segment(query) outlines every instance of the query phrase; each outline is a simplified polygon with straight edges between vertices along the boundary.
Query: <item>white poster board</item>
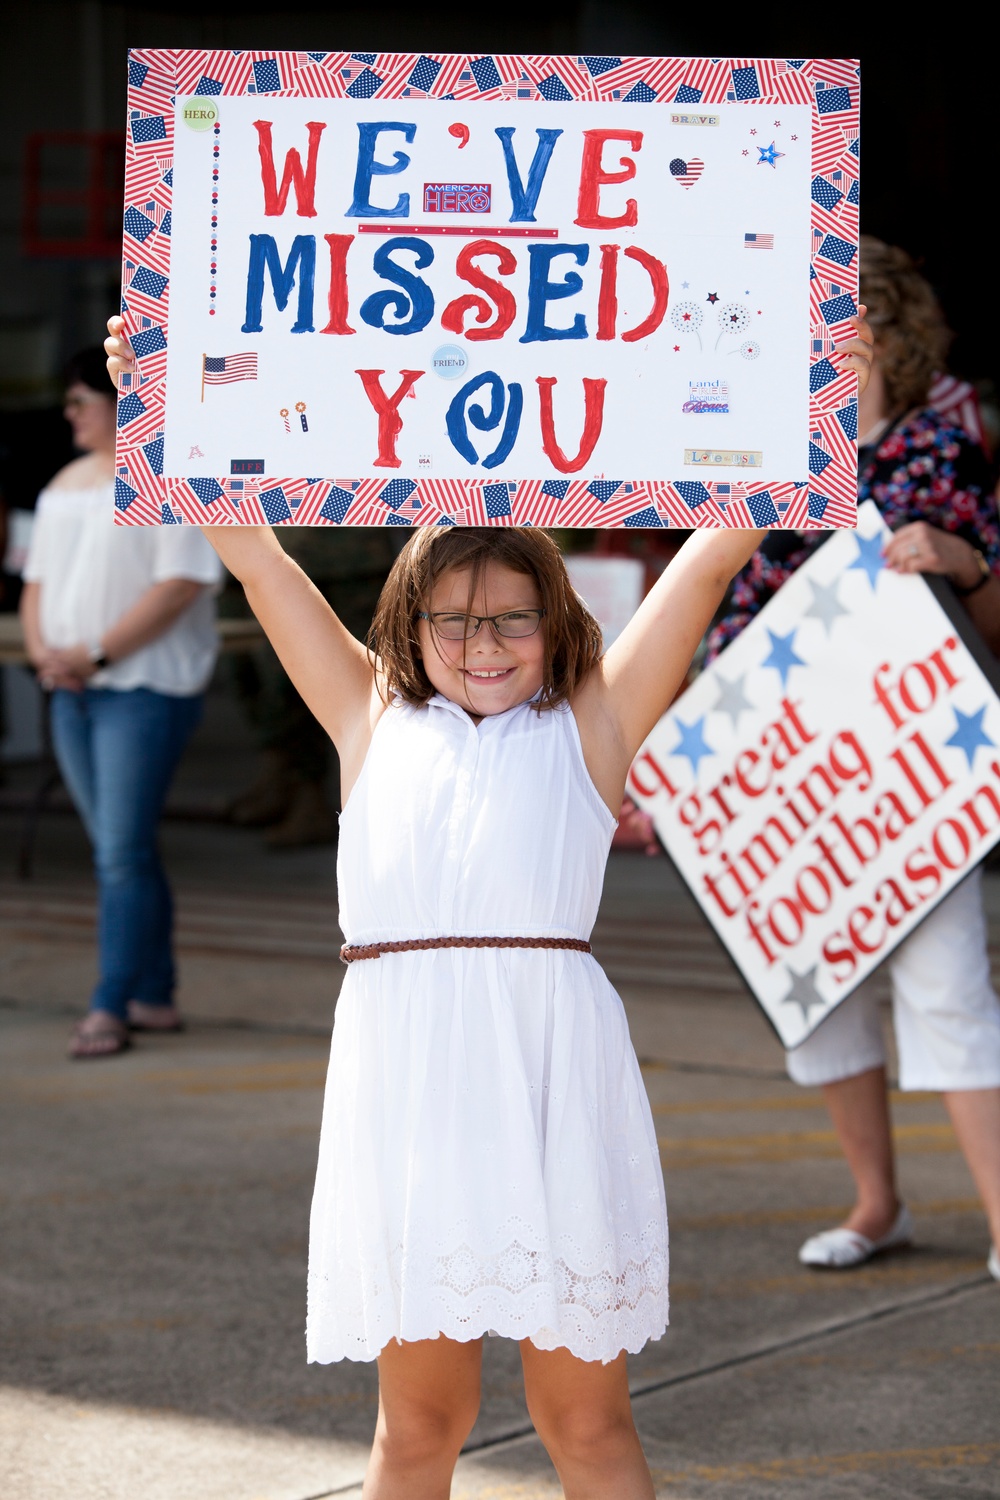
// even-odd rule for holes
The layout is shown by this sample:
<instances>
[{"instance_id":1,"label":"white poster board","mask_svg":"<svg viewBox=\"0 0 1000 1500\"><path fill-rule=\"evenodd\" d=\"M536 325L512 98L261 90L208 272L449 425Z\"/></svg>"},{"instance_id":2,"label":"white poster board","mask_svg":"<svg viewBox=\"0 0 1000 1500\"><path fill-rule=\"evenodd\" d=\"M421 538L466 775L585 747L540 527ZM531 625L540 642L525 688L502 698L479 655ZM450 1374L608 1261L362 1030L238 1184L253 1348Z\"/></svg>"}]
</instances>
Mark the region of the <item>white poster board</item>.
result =
<instances>
[{"instance_id":1,"label":"white poster board","mask_svg":"<svg viewBox=\"0 0 1000 1500\"><path fill-rule=\"evenodd\" d=\"M658 835L786 1046L795 1047L889 954L1000 839L1000 703L988 677L923 579L885 569L880 556L889 534L873 501L861 506L857 533L837 533L794 573L756 618L670 709L635 760L628 792L651 817Z\"/></svg>"},{"instance_id":2,"label":"white poster board","mask_svg":"<svg viewBox=\"0 0 1000 1500\"><path fill-rule=\"evenodd\" d=\"M518 524L580 526L852 526L857 381L830 357L856 309L859 78L851 61L152 51L131 53L122 307L139 367L119 399L118 510L125 524L198 520L283 524Z\"/></svg>"}]
</instances>

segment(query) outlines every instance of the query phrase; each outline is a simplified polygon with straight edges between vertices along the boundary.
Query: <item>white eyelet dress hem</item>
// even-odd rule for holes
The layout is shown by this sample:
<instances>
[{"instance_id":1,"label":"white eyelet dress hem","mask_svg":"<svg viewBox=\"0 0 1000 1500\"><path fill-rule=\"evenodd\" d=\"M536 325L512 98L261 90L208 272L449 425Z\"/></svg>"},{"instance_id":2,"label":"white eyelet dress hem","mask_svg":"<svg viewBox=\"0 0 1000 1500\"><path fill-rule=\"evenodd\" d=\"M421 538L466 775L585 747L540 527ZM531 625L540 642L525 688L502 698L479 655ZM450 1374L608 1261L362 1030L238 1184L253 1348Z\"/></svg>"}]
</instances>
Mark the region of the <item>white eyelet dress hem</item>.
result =
<instances>
[{"instance_id":1,"label":"white eyelet dress hem","mask_svg":"<svg viewBox=\"0 0 1000 1500\"><path fill-rule=\"evenodd\" d=\"M662 1335L668 1316L666 1207L653 1124L620 999L590 954L512 948L411 951L350 964L338 1002L311 1219L307 1348L310 1361L373 1360L390 1340L473 1339L489 1332L604 1362ZM475 725L458 706L437 695L422 709L396 702L383 715L342 821L338 869L342 928L351 944L456 935L588 937L595 921L614 820L588 777L572 711L523 705Z\"/></svg>"}]
</instances>

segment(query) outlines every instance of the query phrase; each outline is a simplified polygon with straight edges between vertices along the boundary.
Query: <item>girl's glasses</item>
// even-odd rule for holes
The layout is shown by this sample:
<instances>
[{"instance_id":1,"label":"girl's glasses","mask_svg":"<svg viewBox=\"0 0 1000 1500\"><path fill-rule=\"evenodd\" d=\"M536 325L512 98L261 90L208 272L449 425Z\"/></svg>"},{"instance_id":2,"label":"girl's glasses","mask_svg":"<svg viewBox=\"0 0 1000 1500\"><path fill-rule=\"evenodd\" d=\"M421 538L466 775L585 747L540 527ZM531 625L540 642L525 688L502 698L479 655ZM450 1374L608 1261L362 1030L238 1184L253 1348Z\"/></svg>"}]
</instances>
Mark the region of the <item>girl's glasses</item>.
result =
<instances>
[{"instance_id":1,"label":"girl's glasses","mask_svg":"<svg viewBox=\"0 0 1000 1500\"><path fill-rule=\"evenodd\" d=\"M436 613L418 612L418 618L427 620L440 638L444 640L467 640L475 637L484 622L500 637L517 639L530 637L538 630L541 620L547 612L543 609L509 610L494 616L478 617L470 614L441 612Z\"/></svg>"}]
</instances>

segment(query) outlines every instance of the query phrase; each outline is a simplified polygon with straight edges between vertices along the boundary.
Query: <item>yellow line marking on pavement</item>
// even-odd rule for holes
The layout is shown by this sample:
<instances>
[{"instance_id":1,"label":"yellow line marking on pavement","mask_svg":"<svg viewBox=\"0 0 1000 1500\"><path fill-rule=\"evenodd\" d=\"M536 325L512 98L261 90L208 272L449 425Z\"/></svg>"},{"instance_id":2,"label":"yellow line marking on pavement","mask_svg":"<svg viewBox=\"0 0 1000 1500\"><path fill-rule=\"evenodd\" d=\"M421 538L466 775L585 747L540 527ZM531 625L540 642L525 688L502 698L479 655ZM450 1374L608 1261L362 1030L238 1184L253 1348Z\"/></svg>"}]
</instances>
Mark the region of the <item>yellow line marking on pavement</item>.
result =
<instances>
[{"instance_id":1,"label":"yellow line marking on pavement","mask_svg":"<svg viewBox=\"0 0 1000 1500\"><path fill-rule=\"evenodd\" d=\"M953 1346L949 1348L928 1348L893 1352L893 1370L905 1367L931 1367L950 1360L966 1361L975 1358L993 1358L1000 1353L1000 1343L977 1344ZM854 1348L850 1353L789 1355L775 1359L774 1368L790 1365L805 1367L843 1368L849 1371L869 1370L882 1371L885 1367L884 1354L862 1355Z\"/></svg>"},{"instance_id":2,"label":"yellow line marking on pavement","mask_svg":"<svg viewBox=\"0 0 1000 1500\"><path fill-rule=\"evenodd\" d=\"M835 1131L822 1131L759 1133L740 1136L716 1137L711 1136L658 1138L663 1165L673 1170L711 1166L734 1165L834 1157L842 1155ZM938 1154L958 1151L958 1145L950 1123L896 1126L892 1133L898 1154Z\"/></svg>"},{"instance_id":3,"label":"yellow line marking on pavement","mask_svg":"<svg viewBox=\"0 0 1000 1500\"><path fill-rule=\"evenodd\" d=\"M158 1175L136 1184L112 1188L100 1187L42 1192L0 1193L0 1207L38 1205L58 1207L70 1205L107 1203L112 1204L152 1197L159 1200L170 1198L194 1198L218 1195L219 1184L212 1179L194 1181L165 1179ZM240 1177L229 1175L226 1180L226 1190L228 1194L265 1191L275 1193L311 1187L315 1180L315 1171L307 1171L262 1176L257 1174ZM315 1134L315 1127L310 1127L310 1135Z\"/></svg>"},{"instance_id":4,"label":"yellow line marking on pavement","mask_svg":"<svg viewBox=\"0 0 1000 1500\"><path fill-rule=\"evenodd\" d=\"M113 1080L113 1092L108 1086L107 1078L98 1086L76 1086L76 1075L48 1073L35 1078L12 1078L5 1081L5 1089L13 1095L36 1102L52 1103L88 1098L106 1099L114 1094L127 1093L137 1088L145 1092L186 1096L213 1094L270 1092L277 1091L320 1090L324 1084L328 1065L325 1046L322 1057L293 1060L282 1059L244 1064L229 1064L169 1069L121 1067Z\"/></svg>"},{"instance_id":5,"label":"yellow line marking on pavement","mask_svg":"<svg viewBox=\"0 0 1000 1500\"><path fill-rule=\"evenodd\" d=\"M791 1478L812 1479L839 1475L890 1471L902 1469L935 1470L962 1468L982 1468L1000 1459L1000 1443L967 1443L924 1448L860 1452L797 1458L780 1458L759 1462L746 1462L729 1465L694 1465L683 1471L653 1470L654 1482L659 1485L685 1485L697 1480L727 1483L738 1483L753 1479L781 1480Z\"/></svg>"},{"instance_id":6,"label":"yellow line marking on pavement","mask_svg":"<svg viewBox=\"0 0 1000 1500\"><path fill-rule=\"evenodd\" d=\"M831 1226L842 1221L850 1211L850 1204L841 1204L801 1208L732 1212L703 1215L670 1215L670 1229L689 1231L712 1230L730 1227L746 1228L772 1224L803 1222L828 1222ZM916 1202L909 1199L908 1206L916 1216L982 1214L982 1206L977 1198L969 1198Z\"/></svg>"},{"instance_id":7,"label":"yellow line marking on pavement","mask_svg":"<svg viewBox=\"0 0 1000 1500\"><path fill-rule=\"evenodd\" d=\"M718 1099L658 1104L651 1107L654 1115L683 1115L687 1114L825 1110L825 1105L821 1094L816 1091L804 1091L800 1094L776 1096ZM940 1101L940 1094L928 1092L902 1092L895 1090L889 1095L893 1104L926 1104Z\"/></svg>"},{"instance_id":8,"label":"yellow line marking on pavement","mask_svg":"<svg viewBox=\"0 0 1000 1500\"><path fill-rule=\"evenodd\" d=\"M882 1290L888 1288L948 1282L977 1272L986 1277L985 1258L944 1260L936 1257L903 1260L906 1254L904 1250L891 1262L884 1260L872 1262L870 1267L844 1272L803 1269L796 1273L771 1277L734 1277L703 1281L671 1281L670 1297L674 1302L723 1297L744 1298L790 1292L800 1294L827 1292L843 1292L860 1288Z\"/></svg>"},{"instance_id":9,"label":"yellow line marking on pavement","mask_svg":"<svg viewBox=\"0 0 1000 1500\"><path fill-rule=\"evenodd\" d=\"M176 1328L189 1325L196 1320L193 1314L153 1317L136 1317L128 1319L100 1319L43 1325L36 1335L46 1339L69 1337L79 1334L92 1334L96 1332L112 1334L140 1332L144 1335L150 1332L168 1332Z\"/></svg>"}]
</instances>

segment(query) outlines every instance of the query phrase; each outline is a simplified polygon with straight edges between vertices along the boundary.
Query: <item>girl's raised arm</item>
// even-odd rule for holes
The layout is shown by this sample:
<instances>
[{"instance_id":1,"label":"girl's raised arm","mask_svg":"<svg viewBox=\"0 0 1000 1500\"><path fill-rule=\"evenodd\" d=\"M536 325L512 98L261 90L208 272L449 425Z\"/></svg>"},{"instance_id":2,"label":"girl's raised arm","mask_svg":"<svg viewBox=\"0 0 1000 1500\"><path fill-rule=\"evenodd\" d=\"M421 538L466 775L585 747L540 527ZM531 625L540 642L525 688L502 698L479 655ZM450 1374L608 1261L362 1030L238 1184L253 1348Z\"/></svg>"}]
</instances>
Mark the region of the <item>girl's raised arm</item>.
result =
<instances>
[{"instance_id":1,"label":"girl's raised arm","mask_svg":"<svg viewBox=\"0 0 1000 1500\"><path fill-rule=\"evenodd\" d=\"M342 762L345 785L353 780L352 770L361 764L380 705L372 664L365 647L342 625L320 592L283 549L269 526L207 526L202 528L228 570L243 584L249 604L303 700L337 746ZM125 339L123 319L115 317L108 321L109 336L105 343L110 377L117 388L119 376L134 370L134 357Z\"/></svg>"},{"instance_id":2,"label":"girl's raised arm","mask_svg":"<svg viewBox=\"0 0 1000 1500\"><path fill-rule=\"evenodd\" d=\"M748 562L767 530L731 530L698 531L689 537L603 659L603 696L629 762L679 690L697 649L733 577Z\"/></svg>"}]
</instances>

